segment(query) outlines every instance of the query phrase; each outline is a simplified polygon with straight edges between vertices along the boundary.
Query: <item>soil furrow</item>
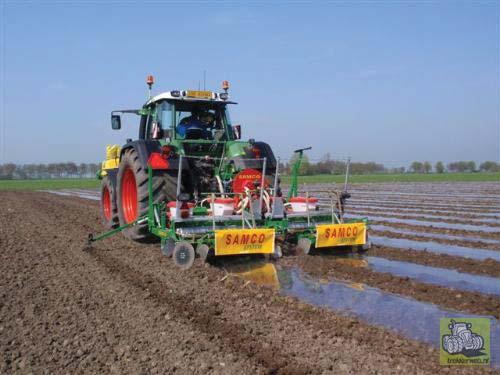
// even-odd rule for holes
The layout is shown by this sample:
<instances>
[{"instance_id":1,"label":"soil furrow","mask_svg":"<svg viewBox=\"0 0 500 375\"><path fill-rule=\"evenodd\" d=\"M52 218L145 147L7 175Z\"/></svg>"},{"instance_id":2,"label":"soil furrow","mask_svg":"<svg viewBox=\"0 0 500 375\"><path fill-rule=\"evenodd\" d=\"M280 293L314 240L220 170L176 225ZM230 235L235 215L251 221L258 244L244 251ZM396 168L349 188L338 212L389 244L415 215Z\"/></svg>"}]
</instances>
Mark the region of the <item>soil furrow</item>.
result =
<instances>
[{"instance_id":1,"label":"soil furrow","mask_svg":"<svg viewBox=\"0 0 500 375\"><path fill-rule=\"evenodd\" d=\"M500 262L491 259L483 260L477 260L466 258L453 256L445 254L438 254L427 251L416 251L378 246L376 245L371 248L368 254L394 260L410 262L429 266L454 269L460 272L468 273L487 276L500 277Z\"/></svg>"},{"instance_id":2,"label":"soil furrow","mask_svg":"<svg viewBox=\"0 0 500 375\"><path fill-rule=\"evenodd\" d=\"M470 247L472 249L484 249L496 251L500 251L500 244L489 244L480 242L476 242L456 240L436 238L429 239L428 237L423 237L390 231L371 231L370 233L374 235L386 237L397 238L403 238L413 240L429 242L435 242L440 244L449 245L457 245L466 247Z\"/></svg>"},{"instance_id":3,"label":"soil furrow","mask_svg":"<svg viewBox=\"0 0 500 375\"><path fill-rule=\"evenodd\" d=\"M394 276L389 273L379 273L363 267L352 266L348 263L339 262L327 256L301 256L284 258L283 264L296 265L302 270L314 275L333 278L344 281L361 283L378 288L384 291L401 295L425 302L433 303L442 307L476 314L490 315L498 318L500 314L500 297L473 292L458 290L419 282L408 277L402 277Z\"/></svg>"}]
</instances>

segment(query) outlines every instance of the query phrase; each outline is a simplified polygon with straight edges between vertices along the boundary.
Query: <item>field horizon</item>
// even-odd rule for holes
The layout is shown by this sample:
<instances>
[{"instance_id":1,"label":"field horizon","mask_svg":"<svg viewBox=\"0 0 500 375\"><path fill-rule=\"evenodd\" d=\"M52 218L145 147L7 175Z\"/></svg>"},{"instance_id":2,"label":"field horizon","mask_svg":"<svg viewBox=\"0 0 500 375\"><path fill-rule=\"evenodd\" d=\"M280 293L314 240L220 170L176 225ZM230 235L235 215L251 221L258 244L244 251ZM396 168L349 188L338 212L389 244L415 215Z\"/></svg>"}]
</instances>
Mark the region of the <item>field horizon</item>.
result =
<instances>
[{"instance_id":1,"label":"field horizon","mask_svg":"<svg viewBox=\"0 0 500 375\"><path fill-rule=\"evenodd\" d=\"M500 173L476 172L474 173L447 173L439 174L435 173L423 174L375 174L353 175L349 177L349 184L368 183L402 183L406 182L410 183L417 182L491 182L500 181ZM40 179L18 180L0 180L0 190L29 190L62 189L75 189L79 188L84 189L98 188L100 185L100 181L93 178L68 178L64 179ZM341 175L328 175L323 174L319 175L299 176L299 184L326 183L344 183L345 176ZM283 185L290 184L291 176L287 175L281 177Z\"/></svg>"}]
</instances>

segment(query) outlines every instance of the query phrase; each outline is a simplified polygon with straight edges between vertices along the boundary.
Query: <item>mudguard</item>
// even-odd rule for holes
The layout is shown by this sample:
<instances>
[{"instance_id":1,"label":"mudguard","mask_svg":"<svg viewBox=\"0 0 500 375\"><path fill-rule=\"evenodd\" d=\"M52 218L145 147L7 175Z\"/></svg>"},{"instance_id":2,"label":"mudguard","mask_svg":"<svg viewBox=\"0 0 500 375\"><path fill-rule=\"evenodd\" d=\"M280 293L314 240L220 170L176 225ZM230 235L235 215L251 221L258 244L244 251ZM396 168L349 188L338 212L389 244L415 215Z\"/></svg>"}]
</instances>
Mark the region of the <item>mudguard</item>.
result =
<instances>
[{"instance_id":1,"label":"mudguard","mask_svg":"<svg viewBox=\"0 0 500 375\"><path fill-rule=\"evenodd\" d=\"M261 153L261 158L266 157L266 167L270 172L274 172L276 168L276 159L270 145L264 142L255 142L254 147L256 147L260 149Z\"/></svg>"},{"instance_id":2,"label":"mudguard","mask_svg":"<svg viewBox=\"0 0 500 375\"><path fill-rule=\"evenodd\" d=\"M252 148L258 148L260 151L260 158L266 158L266 174L271 174L275 172L276 168L276 159L273 152L271 148L267 143L263 142L256 142L252 144ZM250 169L254 169L261 170L261 161L257 160L250 160L255 157L253 153L243 156L237 156L232 158L234 161L235 165L238 170Z\"/></svg>"},{"instance_id":3,"label":"mudguard","mask_svg":"<svg viewBox=\"0 0 500 375\"><path fill-rule=\"evenodd\" d=\"M156 152L161 153L161 145L159 141L155 140L148 140L140 139L129 142L122 147L120 156L121 157L125 151L131 148L134 148L138 154L140 163L146 168L149 157L151 153ZM169 170L179 170L179 158L175 158L173 159L168 159ZM189 164L188 166L187 160L183 160L183 169L189 169Z\"/></svg>"}]
</instances>

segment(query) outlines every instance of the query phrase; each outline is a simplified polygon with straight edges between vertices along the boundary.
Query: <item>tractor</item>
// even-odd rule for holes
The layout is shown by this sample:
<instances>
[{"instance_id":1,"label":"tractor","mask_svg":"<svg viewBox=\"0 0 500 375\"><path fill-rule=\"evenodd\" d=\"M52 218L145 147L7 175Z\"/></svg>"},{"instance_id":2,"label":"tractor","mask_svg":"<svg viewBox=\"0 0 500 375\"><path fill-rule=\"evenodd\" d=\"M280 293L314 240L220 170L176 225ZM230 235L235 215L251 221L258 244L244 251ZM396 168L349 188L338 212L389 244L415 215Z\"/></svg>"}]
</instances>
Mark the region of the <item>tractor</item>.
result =
<instances>
[{"instance_id":1,"label":"tractor","mask_svg":"<svg viewBox=\"0 0 500 375\"><path fill-rule=\"evenodd\" d=\"M228 108L236 103L229 99L229 83L224 80L221 92L194 90L174 90L151 96L153 77L148 75L149 99L140 109L115 110L111 112L111 127L115 130L121 129L121 114L134 114L139 116L139 134L136 140L128 139L124 146L108 146L106 157L97 176L101 181L101 215L108 232L96 237L89 235L89 244L120 231L129 239L141 242L149 242L160 238L164 255L172 256L177 265L189 269L197 252L204 260L210 255L265 254L281 257L281 242L291 241L306 255L311 247L348 246L367 246L366 219L343 221L344 204L349 195L344 191L328 191L324 205L308 193L298 197L297 176L304 149L296 150L299 156L293 170L291 189L287 197L283 196L280 185L279 166L271 148L267 143L250 139L243 142L241 126L232 124Z\"/></svg>"},{"instance_id":2,"label":"tractor","mask_svg":"<svg viewBox=\"0 0 500 375\"><path fill-rule=\"evenodd\" d=\"M481 335L471 332L472 325L471 323L461 322L456 322L453 318L448 326L451 332L451 335L443 335L442 340L442 346L444 350L450 354L458 354L465 350L470 350L475 351L483 349L484 343L484 339Z\"/></svg>"}]
</instances>

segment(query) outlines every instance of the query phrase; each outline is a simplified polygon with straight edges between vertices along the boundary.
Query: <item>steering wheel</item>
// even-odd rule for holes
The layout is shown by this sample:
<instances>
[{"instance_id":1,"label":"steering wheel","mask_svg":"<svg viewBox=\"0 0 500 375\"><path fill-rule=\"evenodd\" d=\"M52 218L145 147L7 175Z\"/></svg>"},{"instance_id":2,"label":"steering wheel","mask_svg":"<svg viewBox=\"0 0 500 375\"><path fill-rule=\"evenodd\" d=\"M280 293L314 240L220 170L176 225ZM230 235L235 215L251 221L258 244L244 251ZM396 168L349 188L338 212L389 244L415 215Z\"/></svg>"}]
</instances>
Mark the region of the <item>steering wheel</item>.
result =
<instances>
[{"instance_id":1,"label":"steering wheel","mask_svg":"<svg viewBox=\"0 0 500 375\"><path fill-rule=\"evenodd\" d=\"M204 138L204 130L197 128L193 128L191 129L187 129L186 132L185 139L200 139Z\"/></svg>"}]
</instances>

